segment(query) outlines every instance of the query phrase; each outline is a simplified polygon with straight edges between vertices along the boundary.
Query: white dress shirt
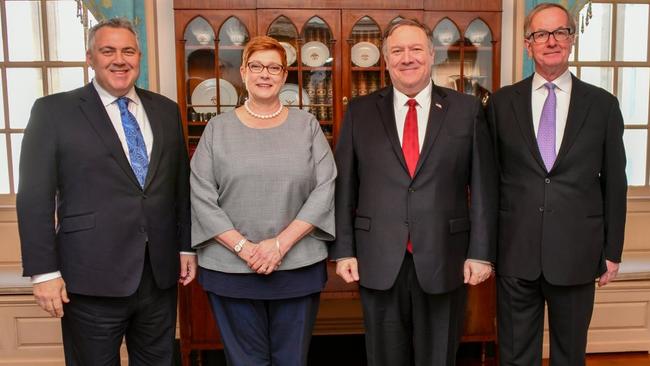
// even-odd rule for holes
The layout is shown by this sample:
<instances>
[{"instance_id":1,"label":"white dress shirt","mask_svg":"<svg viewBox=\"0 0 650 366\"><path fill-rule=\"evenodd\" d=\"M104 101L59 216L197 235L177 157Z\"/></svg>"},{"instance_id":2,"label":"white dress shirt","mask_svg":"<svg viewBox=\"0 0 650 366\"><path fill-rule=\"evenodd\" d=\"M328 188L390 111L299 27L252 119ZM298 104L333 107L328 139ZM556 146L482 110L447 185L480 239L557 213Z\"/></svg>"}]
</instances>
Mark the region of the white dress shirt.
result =
<instances>
[{"instance_id":1,"label":"white dress shirt","mask_svg":"<svg viewBox=\"0 0 650 366\"><path fill-rule=\"evenodd\" d=\"M563 74L551 82L556 85L555 91L556 93L556 143L555 150L557 154L561 145L567 120L572 86L572 81L571 74L568 69ZM531 99L533 121L535 136L537 136L543 106L548 94L548 90L543 84L549 82L537 73L535 73L532 82L532 101Z\"/></svg>"},{"instance_id":2,"label":"white dress shirt","mask_svg":"<svg viewBox=\"0 0 650 366\"><path fill-rule=\"evenodd\" d=\"M417 113L418 135L419 151L421 151L423 144L428 121L431 102L432 82L431 82L413 98L411 98L399 91L393 87L394 96L393 101L395 118L400 146L403 142L403 132L407 113L409 108L406 102L410 99L415 99L417 102L416 109Z\"/></svg>"}]
</instances>

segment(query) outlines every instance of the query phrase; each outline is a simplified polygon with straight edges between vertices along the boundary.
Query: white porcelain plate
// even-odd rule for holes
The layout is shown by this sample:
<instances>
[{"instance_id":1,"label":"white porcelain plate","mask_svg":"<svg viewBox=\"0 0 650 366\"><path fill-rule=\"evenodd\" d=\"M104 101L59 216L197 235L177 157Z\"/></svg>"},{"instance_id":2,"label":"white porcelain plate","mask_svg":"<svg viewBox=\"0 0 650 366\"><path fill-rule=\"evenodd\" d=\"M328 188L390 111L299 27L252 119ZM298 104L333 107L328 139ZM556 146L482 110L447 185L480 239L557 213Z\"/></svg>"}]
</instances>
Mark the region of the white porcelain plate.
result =
<instances>
[{"instance_id":1,"label":"white porcelain plate","mask_svg":"<svg viewBox=\"0 0 650 366\"><path fill-rule=\"evenodd\" d=\"M282 104L289 107L299 107L299 97L298 99L299 86L295 84L287 83L281 89L279 94L279 98ZM302 93L302 98L303 110L309 110L310 99L307 93L303 88Z\"/></svg>"},{"instance_id":2,"label":"white porcelain plate","mask_svg":"<svg viewBox=\"0 0 650 366\"><path fill-rule=\"evenodd\" d=\"M278 42L282 45L286 52L287 66L291 66L296 60L296 54L297 56L296 49L290 43L286 42Z\"/></svg>"},{"instance_id":3,"label":"white porcelain plate","mask_svg":"<svg viewBox=\"0 0 650 366\"><path fill-rule=\"evenodd\" d=\"M216 104L216 97L217 93L216 86L216 79L214 78L205 80L196 86L196 87L192 93L191 100L194 110L199 113L212 113L217 112ZM224 79L219 79L221 113L234 109L238 99L237 91L233 85ZM209 105L214 105L214 107L208 106Z\"/></svg>"},{"instance_id":4,"label":"white porcelain plate","mask_svg":"<svg viewBox=\"0 0 650 366\"><path fill-rule=\"evenodd\" d=\"M379 61L380 53L379 49L372 43L364 41L355 44L351 49L351 59L353 63L357 66L362 67L370 67L375 65Z\"/></svg>"},{"instance_id":5,"label":"white porcelain plate","mask_svg":"<svg viewBox=\"0 0 650 366\"><path fill-rule=\"evenodd\" d=\"M316 41L312 41L304 44L301 49L301 59L303 64L310 67L318 67L324 65L330 56L329 50L327 46L321 42Z\"/></svg>"}]
</instances>

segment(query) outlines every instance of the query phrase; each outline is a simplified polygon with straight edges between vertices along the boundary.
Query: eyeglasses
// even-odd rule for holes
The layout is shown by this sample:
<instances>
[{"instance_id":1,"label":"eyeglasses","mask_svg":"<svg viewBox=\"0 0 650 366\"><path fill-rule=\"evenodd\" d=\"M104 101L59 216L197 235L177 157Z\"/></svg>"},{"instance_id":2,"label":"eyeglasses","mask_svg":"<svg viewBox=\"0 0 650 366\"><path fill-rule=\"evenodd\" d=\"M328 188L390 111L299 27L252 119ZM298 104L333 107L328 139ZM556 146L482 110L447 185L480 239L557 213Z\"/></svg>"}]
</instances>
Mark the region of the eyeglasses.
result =
<instances>
[{"instance_id":1,"label":"eyeglasses","mask_svg":"<svg viewBox=\"0 0 650 366\"><path fill-rule=\"evenodd\" d=\"M575 32L569 28L560 28L551 32L547 31L539 31L531 33L526 39L532 40L536 43L546 43L549 39L550 35L552 34L555 40L559 42L564 41L570 38Z\"/></svg>"},{"instance_id":2,"label":"eyeglasses","mask_svg":"<svg viewBox=\"0 0 650 366\"><path fill-rule=\"evenodd\" d=\"M277 75L283 72L284 68L282 65L275 64L265 65L267 66L260 64L262 63L254 62L249 62L247 65L248 69L253 73L260 73L265 69L267 69L268 73L272 75Z\"/></svg>"}]
</instances>

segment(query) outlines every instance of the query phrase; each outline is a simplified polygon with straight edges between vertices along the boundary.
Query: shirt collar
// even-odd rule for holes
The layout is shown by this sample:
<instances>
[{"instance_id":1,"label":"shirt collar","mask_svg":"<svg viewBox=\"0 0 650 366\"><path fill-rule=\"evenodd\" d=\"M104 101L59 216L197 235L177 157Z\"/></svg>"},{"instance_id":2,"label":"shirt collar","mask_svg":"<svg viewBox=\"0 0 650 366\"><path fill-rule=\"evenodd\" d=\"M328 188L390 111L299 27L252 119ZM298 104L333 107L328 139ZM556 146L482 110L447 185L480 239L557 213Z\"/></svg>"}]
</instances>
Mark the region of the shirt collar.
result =
<instances>
[{"instance_id":1,"label":"shirt collar","mask_svg":"<svg viewBox=\"0 0 650 366\"><path fill-rule=\"evenodd\" d=\"M394 87L393 86L394 95L394 99L395 105L401 107L406 105L408 100L411 99L415 99L419 106L423 106L430 101L431 97L432 89L432 83L430 80L426 87L419 92L414 98L409 97Z\"/></svg>"},{"instance_id":2,"label":"shirt collar","mask_svg":"<svg viewBox=\"0 0 650 366\"><path fill-rule=\"evenodd\" d=\"M103 105L106 107L116 102L119 97L113 96L107 91L98 84L94 77L92 81L94 87L99 95ZM133 86L124 96L134 103L140 105L140 100Z\"/></svg>"},{"instance_id":3,"label":"shirt collar","mask_svg":"<svg viewBox=\"0 0 650 366\"><path fill-rule=\"evenodd\" d=\"M564 73L551 82L555 84L557 89L561 91L568 92L571 87L572 80L570 71L567 69ZM539 74L535 73L533 77L532 86L533 90L537 90L544 87L545 83L549 82Z\"/></svg>"}]
</instances>

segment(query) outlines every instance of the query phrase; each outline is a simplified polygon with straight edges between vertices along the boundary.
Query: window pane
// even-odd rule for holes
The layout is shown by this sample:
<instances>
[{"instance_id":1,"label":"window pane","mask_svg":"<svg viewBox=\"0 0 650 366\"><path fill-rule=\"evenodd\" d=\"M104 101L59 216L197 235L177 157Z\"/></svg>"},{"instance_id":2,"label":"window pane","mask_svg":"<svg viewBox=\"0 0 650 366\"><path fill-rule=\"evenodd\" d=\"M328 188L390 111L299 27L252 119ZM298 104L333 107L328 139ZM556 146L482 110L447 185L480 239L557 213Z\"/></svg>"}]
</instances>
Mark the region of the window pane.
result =
<instances>
[{"instance_id":1,"label":"window pane","mask_svg":"<svg viewBox=\"0 0 650 366\"><path fill-rule=\"evenodd\" d=\"M17 192L19 177L19 169L20 153L23 136L23 134L11 134L11 152L12 156L14 188L14 192Z\"/></svg>"},{"instance_id":2,"label":"window pane","mask_svg":"<svg viewBox=\"0 0 650 366\"><path fill-rule=\"evenodd\" d=\"M2 32L0 32L0 56L0 61L4 61L4 49L1 45L4 44L4 40L2 36ZM0 17L0 30L2 27L2 22Z\"/></svg>"},{"instance_id":3,"label":"window pane","mask_svg":"<svg viewBox=\"0 0 650 366\"><path fill-rule=\"evenodd\" d=\"M5 128L9 127L5 124L4 103L3 93L3 89L1 86L0 89L0 128ZM2 74L2 70L0 70L0 81ZM4 138L2 137L0 137L0 138Z\"/></svg>"},{"instance_id":4,"label":"window pane","mask_svg":"<svg viewBox=\"0 0 650 366\"><path fill-rule=\"evenodd\" d=\"M584 32L576 31L579 38L578 57L578 61L606 61L610 60L611 51L611 44L612 4L597 4L592 4L593 16L589 21L589 25L584 28ZM586 15L587 7L584 7L580 14L579 20Z\"/></svg>"},{"instance_id":5,"label":"window pane","mask_svg":"<svg viewBox=\"0 0 650 366\"><path fill-rule=\"evenodd\" d=\"M6 194L10 193L10 189L8 163L7 155L6 140L5 135L0 135L0 194Z\"/></svg>"},{"instance_id":6,"label":"window pane","mask_svg":"<svg viewBox=\"0 0 650 366\"><path fill-rule=\"evenodd\" d=\"M611 93L613 93L613 68L607 67L581 67L581 80L583 81L602 88L605 89Z\"/></svg>"},{"instance_id":7,"label":"window pane","mask_svg":"<svg viewBox=\"0 0 650 366\"><path fill-rule=\"evenodd\" d=\"M48 68L48 82L49 94L65 91L68 91L80 87L84 85L83 74L83 68L73 68L70 67L66 68Z\"/></svg>"},{"instance_id":8,"label":"window pane","mask_svg":"<svg viewBox=\"0 0 650 366\"><path fill-rule=\"evenodd\" d=\"M627 160L626 173L628 181L628 185L645 185L646 167L646 154L647 130L634 130L626 129L623 136L625 147Z\"/></svg>"},{"instance_id":9,"label":"window pane","mask_svg":"<svg viewBox=\"0 0 650 366\"><path fill-rule=\"evenodd\" d=\"M47 1L47 7L48 33L50 60L55 61L80 61L85 59L84 33L83 26L80 20L77 16L77 5L75 1Z\"/></svg>"},{"instance_id":10,"label":"window pane","mask_svg":"<svg viewBox=\"0 0 650 366\"><path fill-rule=\"evenodd\" d=\"M39 61L43 60L40 1L5 1L6 11L8 40L9 58L12 61Z\"/></svg>"},{"instance_id":11,"label":"window pane","mask_svg":"<svg viewBox=\"0 0 650 366\"><path fill-rule=\"evenodd\" d=\"M9 111L9 125L13 128L24 128L27 123L33 103L39 97L43 96L42 74L41 69L35 68L7 68L7 80Z\"/></svg>"},{"instance_id":12,"label":"window pane","mask_svg":"<svg viewBox=\"0 0 650 366\"><path fill-rule=\"evenodd\" d=\"M623 61L647 61L648 28L648 14L649 4L617 4L617 33L616 60Z\"/></svg>"},{"instance_id":13,"label":"window pane","mask_svg":"<svg viewBox=\"0 0 650 366\"><path fill-rule=\"evenodd\" d=\"M648 110L650 82L650 68L638 68L627 67L619 69L618 92L618 96L624 120L627 125L644 125L648 124Z\"/></svg>"}]
</instances>

